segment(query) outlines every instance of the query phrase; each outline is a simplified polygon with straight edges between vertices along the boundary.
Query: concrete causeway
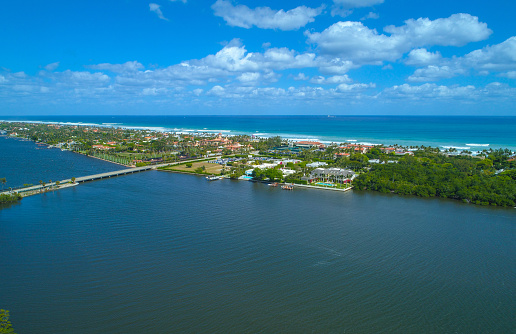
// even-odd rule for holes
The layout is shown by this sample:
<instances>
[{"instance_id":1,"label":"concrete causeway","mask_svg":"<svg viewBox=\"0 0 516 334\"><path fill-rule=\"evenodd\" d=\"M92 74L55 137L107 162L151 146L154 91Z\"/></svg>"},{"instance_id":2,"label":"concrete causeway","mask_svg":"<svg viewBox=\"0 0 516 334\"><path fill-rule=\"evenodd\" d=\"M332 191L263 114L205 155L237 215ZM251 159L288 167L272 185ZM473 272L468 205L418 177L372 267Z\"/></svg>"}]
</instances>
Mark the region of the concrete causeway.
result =
<instances>
[{"instance_id":1,"label":"concrete causeway","mask_svg":"<svg viewBox=\"0 0 516 334\"><path fill-rule=\"evenodd\" d=\"M5 194L18 193L25 197L48 191L57 190L77 185L81 183L126 175L157 169L157 168L186 163L207 160L204 158L200 159L196 159L184 161L168 163L138 167L129 168L121 170L85 176L75 178L75 183L70 179L59 181L59 186L54 182L43 185L37 185L9 190L0 193L1 194Z\"/></svg>"},{"instance_id":2,"label":"concrete causeway","mask_svg":"<svg viewBox=\"0 0 516 334\"><path fill-rule=\"evenodd\" d=\"M111 172L104 173L91 175L88 176L78 177L75 180L76 183L80 183L108 178L124 175L136 173L153 169L158 168L154 166L145 166L143 167L137 167L120 170ZM63 180L62 183L71 182L71 179L67 180Z\"/></svg>"}]
</instances>

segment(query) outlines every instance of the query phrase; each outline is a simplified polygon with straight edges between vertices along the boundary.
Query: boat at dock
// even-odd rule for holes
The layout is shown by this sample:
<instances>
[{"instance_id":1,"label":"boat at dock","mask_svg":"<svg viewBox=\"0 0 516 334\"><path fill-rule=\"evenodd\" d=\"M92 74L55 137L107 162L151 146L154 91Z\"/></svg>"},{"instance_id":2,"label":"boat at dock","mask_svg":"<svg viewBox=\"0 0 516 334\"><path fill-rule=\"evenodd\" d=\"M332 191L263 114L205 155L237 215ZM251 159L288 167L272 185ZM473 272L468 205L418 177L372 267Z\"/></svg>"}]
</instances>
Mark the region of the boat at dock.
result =
<instances>
[{"instance_id":1,"label":"boat at dock","mask_svg":"<svg viewBox=\"0 0 516 334\"><path fill-rule=\"evenodd\" d=\"M214 175L210 176L206 176L206 179L209 181L219 180L223 178L223 176L217 176Z\"/></svg>"},{"instance_id":2,"label":"boat at dock","mask_svg":"<svg viewBox=\"0 0 516 334\"><path fill-rule=\"evenodd\" d=\"M272 183L269 183L268 185L273 187L277 187L278 185L278 183L276 182Z\"/></svg>"},{"instance_id":3,"label":"boat at dock","mask_svg":"<svg viewBox=\"0 0 516 334\"><path fill-rule=\"evenodd\" d=\"M293 186L291 185L283 185L281 188L284 190L293 190Z\"/></svg>"}]
</instances>

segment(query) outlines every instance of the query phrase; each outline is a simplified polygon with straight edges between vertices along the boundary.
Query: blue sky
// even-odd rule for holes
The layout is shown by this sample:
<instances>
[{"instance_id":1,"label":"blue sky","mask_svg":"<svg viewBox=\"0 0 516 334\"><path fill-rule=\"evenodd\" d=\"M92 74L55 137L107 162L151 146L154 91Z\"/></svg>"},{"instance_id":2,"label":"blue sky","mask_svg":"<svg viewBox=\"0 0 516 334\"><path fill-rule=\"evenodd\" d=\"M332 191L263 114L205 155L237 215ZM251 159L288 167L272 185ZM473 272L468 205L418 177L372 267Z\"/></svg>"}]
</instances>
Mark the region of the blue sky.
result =
<instances>
[{"instance_id":1,"label":"blue sky","mask_svg":"<svg viewBox=\"0 0 516 334\"><path fill-rule=\"evenodd\" d=\"M498 0L489 1L339 0L316 1L186 0L50 1L3 2L0 16L0 115L131 114L209 115L214 114L330 114L355 115L380 114L425 115L516 115L516 25L513 19L516 8L516 1Z\"/></svg>"}]
</instances>

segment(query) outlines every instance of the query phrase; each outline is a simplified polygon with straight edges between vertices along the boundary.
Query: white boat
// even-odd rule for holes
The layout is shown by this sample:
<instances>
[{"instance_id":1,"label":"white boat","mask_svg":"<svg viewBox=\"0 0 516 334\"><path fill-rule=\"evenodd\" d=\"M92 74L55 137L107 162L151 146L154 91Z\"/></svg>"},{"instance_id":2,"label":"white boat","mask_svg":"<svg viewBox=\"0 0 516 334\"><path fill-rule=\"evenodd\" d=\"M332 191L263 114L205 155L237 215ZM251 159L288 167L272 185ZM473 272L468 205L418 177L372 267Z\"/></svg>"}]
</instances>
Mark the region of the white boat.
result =
<instances>
[{"instance_id":1,"label":"white boat","mask_svg":"<svg viewBox=\"0 0 516 334\"><path fill-rule=\"evenodd\" d=\"M223 178L222 176L217 176L214 175L210 176L206 176L206 179L209 181L219 180Z\"/></svg>"}]
</instances>

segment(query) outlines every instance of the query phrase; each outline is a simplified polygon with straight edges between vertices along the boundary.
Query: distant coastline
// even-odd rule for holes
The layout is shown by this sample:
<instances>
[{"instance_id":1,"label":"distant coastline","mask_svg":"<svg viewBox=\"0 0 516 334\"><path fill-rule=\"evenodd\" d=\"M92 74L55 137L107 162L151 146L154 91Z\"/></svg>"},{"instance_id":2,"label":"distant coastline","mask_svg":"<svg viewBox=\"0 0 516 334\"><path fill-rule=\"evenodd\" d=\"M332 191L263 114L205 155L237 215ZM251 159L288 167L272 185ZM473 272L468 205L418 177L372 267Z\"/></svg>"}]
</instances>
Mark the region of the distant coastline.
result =
<instances>
[{"instance_id":1,"label":"distant coastline","mask_svg":"<svg viewBox=\"0 0 516 334\"><path fill-rule=\"evenodd\" d=\"M121 127L131 129L144 129L182 133L222 133L226 135L252 135L259 138L278 136L292 140L313 140L328 144L334 142L343 142L367 144L378 144L412 146L431 146L443 149L452 148L458 149L481 150L486 147L495 149L508 148L516 152L516 135L513 130L516 126L516 117L512 116L350 116L336 115L330 118L323 116L115 116L0 116L0 120L15 121L55 123L74 125L108 127Z\"/></svg>"},{"instance_id":2,"label":"distant coastline","mask_svg":"<svg viewBox=\"0 0 516 334\"><path fill-rule=\"evenodd\" d=\"M483 147L482 151L474 153L465 147L463 151L450 147L443 151L436 147L424 146L375 145L344 142L327 144L312 140L295 141L279 137L262 137L203 132L171 132L106 126L76 125L54 123L0 122L0 129L13 137L31 140L124 166L137 167L155 165L164 167L173 164L172 171L203 175L216 175L232 178L283 184L285 189L291 189L294 184L325 189L348 190L353 188L427 197L438 197L458 199L464 202L482 205L514 206L516 202L516 154L508 149L487 149L488 144L468 144Z\"/></svg>"}]
</instances>

